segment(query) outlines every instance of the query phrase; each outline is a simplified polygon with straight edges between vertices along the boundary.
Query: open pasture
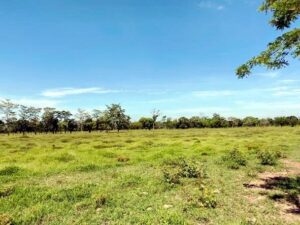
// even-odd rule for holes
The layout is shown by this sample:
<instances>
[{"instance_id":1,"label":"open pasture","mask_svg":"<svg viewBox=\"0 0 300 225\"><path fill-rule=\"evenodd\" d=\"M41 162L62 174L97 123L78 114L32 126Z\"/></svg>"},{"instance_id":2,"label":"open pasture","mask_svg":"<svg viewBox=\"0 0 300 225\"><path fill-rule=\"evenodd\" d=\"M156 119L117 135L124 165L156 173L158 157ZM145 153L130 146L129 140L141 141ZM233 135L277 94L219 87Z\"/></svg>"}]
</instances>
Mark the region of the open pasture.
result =
<instances>
[{"instance_id":1,"label":"open pasture","mask_svg":"<svg viewBox=\"0 0 300 225\"><path fill-rule=\"evenodd\" d=\"M284 128L240 128L138 131L130 131L107 133L94 132L90 134L78 132L72 134L0 135L0 224L150 224L218 224L222 225L245 224L299 224L299 205L300 181L299 176L300 148L300 128L282 127ZM281 175L282 180L267 183L269 188L262 186L259 179L267 172L272 180L272 173Z\"/></svg>"}]
</instances>

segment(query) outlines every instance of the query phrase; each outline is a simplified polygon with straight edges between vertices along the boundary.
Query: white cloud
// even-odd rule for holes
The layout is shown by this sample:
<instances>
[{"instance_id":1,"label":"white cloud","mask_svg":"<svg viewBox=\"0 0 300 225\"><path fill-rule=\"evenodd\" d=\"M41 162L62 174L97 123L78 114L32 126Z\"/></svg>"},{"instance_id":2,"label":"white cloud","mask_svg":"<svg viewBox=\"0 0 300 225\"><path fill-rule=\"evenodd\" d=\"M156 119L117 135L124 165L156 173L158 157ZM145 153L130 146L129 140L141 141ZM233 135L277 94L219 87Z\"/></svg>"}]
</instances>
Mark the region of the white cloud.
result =
<instances>
[{"instance_id":1,"label":"white cloud","mask_svg":"<svg viewBox=\"0 0 300 225\"><path fill-rule=\"evenodd\" d=\"M47 97L62 97L71 95L90 94L99 94L114 93L121 92L116 90L111 90L94 87L89 87L91 88L64 88L50 89L43 91L41 95Z\"/></svg>"},{"instance_id":2,"label":"white cloud","mask_svg":"<svg viewBox=\"0 0 300 225\"><path fill-rule=\"evenodd\" d=\"M193 94L194 96L199 97L218 97L231 96L237 93L235 92L237 91L229 90L211 90L209 91L194 91Z\"/></svg>"},{"instance_id":3,"label":"white cloud","mask_svg":"<svg viewBox=\"0 0 300 225\"><path fill-rule=\"evenodd\" d=\"M202 0L199 4L198 2L198 6L199 8L210 9L218 10L219 11L224 9L225 7L225 5L218 3L215 2L211 0Z\"/></svg>"}]
</instances>

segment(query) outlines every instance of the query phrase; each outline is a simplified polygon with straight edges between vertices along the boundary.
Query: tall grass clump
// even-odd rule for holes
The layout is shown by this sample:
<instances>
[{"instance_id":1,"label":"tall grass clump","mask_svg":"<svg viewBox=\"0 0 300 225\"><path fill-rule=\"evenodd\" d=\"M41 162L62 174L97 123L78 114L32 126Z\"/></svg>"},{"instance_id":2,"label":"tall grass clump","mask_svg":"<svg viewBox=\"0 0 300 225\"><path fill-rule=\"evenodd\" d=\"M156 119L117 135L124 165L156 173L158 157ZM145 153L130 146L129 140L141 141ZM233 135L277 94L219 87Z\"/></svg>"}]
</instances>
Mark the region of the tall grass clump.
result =
<instances>
[{"instance_id":1,"label":"tall grass clump","mask_svg":"<svg viewBox=\"0 0 300 225\"><path fill-rule=\"evenodd\" d=\"M260 161L260 164L265 165L270 165L272 166L277 164L278 162L278 158L279 160L280 156L277 152L273 152L266 150L264 151L260 151L257 156Z\"/></svg>"},{"instance_id":2,"label":"tall grass clump","mask_svg":"<svg viewBox=\"0 0 300 225\"><path fill-rule=\"evenodd\" d=\"M8 166L0 170L0 176L8 176L18 173L21 169L19 167L15 166Z\"/></svg>"},{"instance_id":3,"label":"tall grass clump","mask_svg":"<svg viewBox=\"0 0 300 225\"><path fill-rule=\"evenodd\" d=\"M238 169L242 166L246 166L247 165L247 161L246 158L242 152L236 149L230 150L227 154L222 157L222 161L229 167L227 168L234 169Z\"/></svg>"},{"instance_id":4,"label":"tall grass clump","mask_svg":"<svg viewBox=\"0 0 300 225\"><path fill-rule=\"evenodd\" d=\"M196 163L192 161L188 161L182 158L179 158L179 159L166 162L167 165L168 163L168 166L164 168L163 172L164 176L164 180L168 183L173 184L179 184L181 183L180 179L183 178L205 178L206 176L206 171L204 166Z\"/></svg>"}]
</instances>

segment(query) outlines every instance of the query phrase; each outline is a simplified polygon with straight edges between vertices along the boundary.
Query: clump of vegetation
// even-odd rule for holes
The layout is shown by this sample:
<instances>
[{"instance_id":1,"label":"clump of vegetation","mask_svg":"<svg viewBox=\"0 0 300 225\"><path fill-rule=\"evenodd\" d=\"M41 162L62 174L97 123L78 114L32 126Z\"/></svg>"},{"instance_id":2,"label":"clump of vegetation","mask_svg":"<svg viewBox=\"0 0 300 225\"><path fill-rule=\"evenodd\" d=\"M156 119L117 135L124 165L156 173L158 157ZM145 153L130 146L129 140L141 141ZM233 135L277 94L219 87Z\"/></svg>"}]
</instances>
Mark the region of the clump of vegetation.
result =
<instances>
[{"instance_id":1,"label":"clump of vegetation","mask_svg":"<svg viewBox=\"0 0 300 225\"><path fill-rule=\"evenodd\" d=\"M95 171L99 169L99 167L97 165L93 164L89 164L87 165L81 166L76 169L77 171L84 172Z\"/></svg>"},{"instance_id":2,"label":"clump of vegetation","mask_svg":"<svg viewBox=\"0 0 300 225\"><path fill-rule=\"evenodd\" d=\"M193 162L187 162L186 160L182 160L180 164L180 173L181 177L192 178L202 178L206 177L206 172L204 167L200 167L200 166Z\"/></svg>"},{"instance_id":3,"label":"clump of vegetation","mask_svg":"<svg viewBox=\"0 0 300 225\"><path fill-rule=\"evenodd\" d=\"M127 157L123 156L119 156L117 159L118 162L128 162L130 159Z\"/></svg>"},{"instance_id":4,"label":"clump of vegetation","mask_svg":"<svg viewBox=\"0 0 300 225\"><path fill-rule=\"evenodd\" d=\"M246 166L247 162L246 158L242 152L236 149L232 149L234 150L229 151L226 155L222 157L222 159L225 163L230 169L238 169L242 166Z\"/></svg>"},{"instance_id":5,"label":"clump of vegetation","mask_svg":"<svg viewBox=\"0 0 300 225\"><path fill-rule=\"evenodd\" d=\"M169 167L164 169L163 173L164 175L164 179L167 183L174 184L180 184L180 178L205 178L206 176L206 171L204 167L196 164L196 163L191 161L189 162L182 158L181 158L177 160L173 160L166 162L169 166Z\"/></svg>"},{"instance_id":6,"label":"clump of vegetation","mask_svg":"<svg viewBox=\"0 0 300 225\"><path fill-rule=\"evenodd\" d=\"M51 199L57 202L61 202L65 201L72 202L77 202L84 199L90 198L91 196L92 191L95 185L93 184L86 184L82 185L78 185L74 187L69 188L65 188L60 190L56 193L50 196Z\"/></svg>"},{"instance_id":7,"label":"clump of vegetation","mask_svg":"<svg viewBox=\"0 0 300 225\"><path fill-rule=\"evenodd\" d=\"M6 167L1 170L0 171L0 176L8 176L18 173L21 169L19 167L15 166L8 166Z\"/></svg>"},{"instance_id":8,"label":"clump of vegetation","mask_svg":"<svg viewBox=\"0 0 300 225\"><path fill-rule=\"evenodd\" d=\"M266 151L260 151L258 154L258 159L260 160L260 164L265 165L270 165L272 166L277 164L279 157L279 155L275 152L273 152L265 150Z\"/></svg>"},{"instance_id":9,"label":"clump of vegetation","mask_svg":"<svg viewBox=\"0 0 300 225\"><path fill-rule=\"evenodd\" d=\"M9 215L5 214L0 214L0 225L12 225L14 224L12 219Z\"/></svg>"},{"instance_id":10,"label":"clump of vegetation","mask_svg":"<svg viewBox=\"0 0 300 225\"><path fill-rule=\"evenodd\" d=\"M99 208L100 208L106 205L107 203L107 196L102 195L97 198L95 204L96 202L96 209Z\"/></svg>"},{"instance_id":11,"label":"clump of vegetation","mask_svg":"<svg viewBox=\"0 0 300 225\"><path fill-rule=\"evenodd\" d=\"M198 199L200 206L208 208L216 208L217 204L217 201L215 193L209 188L203 185L201 185L200 190L200 195Z\"/></svg>"},{"instance_id":12,"label":"clump of vegetation","mask_svg":"<svg viewBox=\"0 0 300 225\"><path fill-rule=\"evenodd\" d=\"M0 198L6 197L10 195L14 192L14 188L12 187L2 187L4 188L0 188Z\"/></svg>"},{"instance_id":13,"label":"clump of vegetation","mask_svg":"<svg viewBox=\"0 0 300 225\"><path fill-rule=\"evenodd\" d=\"M164 181L172 185L180 184L181 183L180 178L180 173L178 171L170 170L165 170L163 171Z\"/></svg>"},{"instance_id":14,"label":"clump of vegetation","mask_svg":"<svg viewBox=\"0 0 300 225\"><path fill-rule=\"evenodd\" d=\"M62 153L60 156L56 157L56 161L57 160L61 162L68 162L74 160L75 160L75 156L72 155L68 153Z\"/></svg>"}]
</instances>

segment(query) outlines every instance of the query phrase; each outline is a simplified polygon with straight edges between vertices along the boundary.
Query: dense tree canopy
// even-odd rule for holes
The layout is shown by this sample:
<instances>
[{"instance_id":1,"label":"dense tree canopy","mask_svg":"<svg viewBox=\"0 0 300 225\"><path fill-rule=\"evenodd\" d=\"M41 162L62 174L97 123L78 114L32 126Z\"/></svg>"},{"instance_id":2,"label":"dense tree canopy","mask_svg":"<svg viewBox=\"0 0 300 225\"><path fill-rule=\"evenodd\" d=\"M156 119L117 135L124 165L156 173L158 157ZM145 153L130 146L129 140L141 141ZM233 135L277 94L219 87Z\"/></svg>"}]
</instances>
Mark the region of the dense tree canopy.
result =
<instances>
[{"instance_id":1,"label":"dense tree canopy","mask_svg":"<svg viewBox=\"0 0 300 225\"><path fill-rule=\"evenodd\" d=\"M143 129L147 130L156 129L178 129L201 128L216 128L239 127L276 126L289 126L293 127L300 124L300 119L295 116L284 116L272 118L258 118L249 116L242 119L232 117L226 118L216 113L211 117L204 117L194 116L190 118L186 117L181 117L177 119L168 118L162 115L161 120L156 119L154 124L153 114L151 111L151 117L142 117L136 121L131 122L129 116L125 114L125 109L122 108L120 104L115 104L107 105L105 110L93 110L91 113L80 108L74 116L71 112L63 110L61 111L54 108L45 107L44 109L20 105L16 105L9 100L3 100L0 105L0 133L35 133L35 134L44 132L49 133L67 132L84 131L90 132L95 131L110 131L115 130L117 131L131 129Z\"/></svg>"},{"instance_id":2,"label":"dense tree canopy","mask_svg":"<svg viewBox=\"0 0 300 225\"><path fill-rule=\"evenodd\" d=\"M269 43L267 49L259 54L258 56L254 57L244 64L239 67L236 72L238 77L242 78L250 74L253 67L260 65L265 66L269 69L279 69L288 65L288 57L299 58L300 56L300 28L293 28L275 39L274 41ZM284 30L291 27L292 24L298 19L300 12L300 0L266 0L261 7L260 11L272 13L272 17L270 21L270 24L279 30Z\"/></svg>"}]
</instances>

